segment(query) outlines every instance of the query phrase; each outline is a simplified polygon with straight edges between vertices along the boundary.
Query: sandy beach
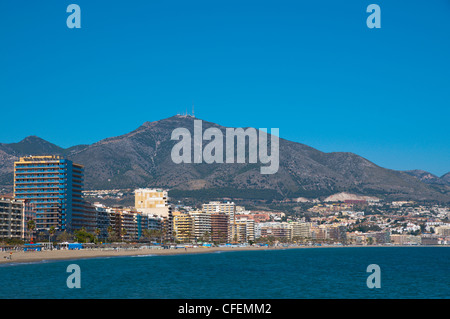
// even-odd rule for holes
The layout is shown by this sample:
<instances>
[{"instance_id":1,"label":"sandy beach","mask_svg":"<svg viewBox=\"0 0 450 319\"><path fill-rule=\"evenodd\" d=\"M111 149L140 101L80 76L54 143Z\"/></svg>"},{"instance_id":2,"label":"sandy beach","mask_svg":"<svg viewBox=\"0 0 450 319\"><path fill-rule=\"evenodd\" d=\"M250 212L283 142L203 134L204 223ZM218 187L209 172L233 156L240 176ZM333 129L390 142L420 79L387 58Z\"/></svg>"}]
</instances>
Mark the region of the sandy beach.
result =
<instances>
[{"instance_id":1,"label":"sandy beach","mask_svg":"<svg viewBox=\"0 0 450 319\"><path fill-rule=\"evenodd\" d=\"M70 250L50 250L38 252L32 251L26 252L22 251L4 252L0 252L0 265L10 263L25 263L46 261L59 260L72 260L89 258L131 256L146 255L166 255L191 254L210 253L220 251L226 252L239 251L254 251L275 250L316 248L371 247L446 247L450 247L449 245L431 245L427 246L395 245L366 246L354 245L348 245L344 246L338 245L326 245L324 246L280 246L262 247L258 246L240 247L201 247L195 248L161 249L153 248L108 250L94 249Z\"/></svg>"},{"instance_id":2,"label":"sandy beach","mask_svg":"<svg viewBox=\"0 0 450 319\"><path fill-rule=\"evenodd\" d=\"M37 262L49 260L74 260L78 259L102 257L111 257L145 255L168 255L185 254L208 253L219 251L258 251L279 249L298 248L298 247L223 247L209 247L207 248L188 248L185 250L184 248L172 249L151 249L147 248L143 249L130 249L108 250L93 249L71 250L63 250L33 251L23 252L25 251L13 251L11 255L10 252L0 252L0 264L13 263L22 263Z\"/></svg>"}]
</instances>

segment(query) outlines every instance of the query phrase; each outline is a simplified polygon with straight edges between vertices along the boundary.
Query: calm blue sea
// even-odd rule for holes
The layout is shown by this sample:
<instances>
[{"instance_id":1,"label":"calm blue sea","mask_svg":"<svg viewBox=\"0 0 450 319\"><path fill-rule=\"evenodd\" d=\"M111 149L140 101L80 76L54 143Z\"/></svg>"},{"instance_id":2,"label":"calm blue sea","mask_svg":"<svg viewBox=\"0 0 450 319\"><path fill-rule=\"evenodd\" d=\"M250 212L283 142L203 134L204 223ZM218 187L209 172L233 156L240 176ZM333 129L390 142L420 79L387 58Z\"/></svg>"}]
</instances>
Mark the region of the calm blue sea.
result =
<instances>
[{"instance_id":1,"label":"calm blue sea","mask_svg":"<svg viewBox=\"0 0 450 319\"><path fill-rule=\"evenodd\" d=\"M272 299L301 298L444 298L450 298L450 247L369 247L353 248L318 248L269 251L244 251L166 256L117 257L0 266L0 298L139 298L177 298L188 299L207 298L218 299L247 298L251 299L268 298ZM381 272L381 288L368 289L366 282L367 278L370 274L365 271L370 263L379 265ZM66 270L69 264L77 264L81 270L81 288L69 289L65 283L69 274Z\"/></svg>"}]
</instances>

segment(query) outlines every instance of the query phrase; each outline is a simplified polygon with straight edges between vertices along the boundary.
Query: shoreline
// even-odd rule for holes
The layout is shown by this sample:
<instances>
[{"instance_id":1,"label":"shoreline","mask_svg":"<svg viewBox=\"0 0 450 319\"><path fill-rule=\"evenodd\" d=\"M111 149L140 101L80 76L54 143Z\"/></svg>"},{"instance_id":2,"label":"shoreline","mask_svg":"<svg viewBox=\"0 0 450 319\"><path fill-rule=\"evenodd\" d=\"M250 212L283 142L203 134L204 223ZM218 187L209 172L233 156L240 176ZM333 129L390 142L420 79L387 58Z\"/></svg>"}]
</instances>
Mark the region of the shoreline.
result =
<instances>
[{"instance_id":1,"label":"shoreline","mask_svg":"<svg viewBox=\"0 0 450 319\"><path fill-rule=\"evenodd\" d=\"M368 247L450 247L449 245L387 245L373 246L351 245L344 246L340 245L330 245L326 246L316 246L260 247L231 247L187 248L186 250L182 248L174 249L150 249L152 248L136 249L102 250L98 249L66 250L50 250L37 252L33 251L28 252L20 251L12 251L12 259L7 259L10 255L10 251L0 252L0 265L34 263L68 260L73 260L110 257L154 256L194 254L221 252L246 251L259 251L276 250L299 249L324 248L352 248L359 247L359 248Z\"/></svg>"},{"instance_id":2,"label":"shoreline","mask_svg":"<svg viewBox=\"0 0 450 319\"><path fill-rule=\"evenodd\" d=\"M182 248L174 249L153 249L149 248L139 249L127 249L109 250L93 249L71 250L49 250L37 252L33 251L26 252L22 251L12 251L12 259L7 259L10 255L10 251L4 252L0 252L0 265L27 263L35 263L47 261L72 260L97 258L108 257L121 257L144 256L159 256L208 253L235 251L254 251L275 250L279 250L297 248L303 248L301 247L219 247L199 248L187 248L186 250Z\"/></svg>"}]
</instances>

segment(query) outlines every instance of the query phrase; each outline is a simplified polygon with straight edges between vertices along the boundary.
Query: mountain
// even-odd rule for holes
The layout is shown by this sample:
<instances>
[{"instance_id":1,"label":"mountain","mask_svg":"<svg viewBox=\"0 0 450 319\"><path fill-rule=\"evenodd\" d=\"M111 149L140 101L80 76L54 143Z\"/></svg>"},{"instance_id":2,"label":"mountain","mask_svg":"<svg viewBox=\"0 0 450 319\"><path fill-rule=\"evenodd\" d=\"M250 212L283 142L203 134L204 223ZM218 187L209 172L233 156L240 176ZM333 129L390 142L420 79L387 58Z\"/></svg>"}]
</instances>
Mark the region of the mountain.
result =
<instances>
[{"instance_id":1,"label":"mountain","mask_svg":"<svg viewBox=\"0 0 450 319\"><path fill-rule=\"evenodd\" d=\"M440 177L442 178L439 178L450 186L450 172L447 173Z\"/></svg>"},{"instance_id":2,"label":"mountain","mask_svg":"<svg viewBox=\"0 0 450 319\"><path fill-rule=\"evenodd\" d=\"M64 151L64 149L58 146L44 140L36 136L30 136L17 143L7 144L7 147L11 149L14 153L21 154L43 155L48 154L62 154Z\"/></svg>"},{"instance_id":3,"label":"mountain","mask_svg":"<svg viewBox=\"0 0 450 319\"><path fill-rule=\"evenodd\" d=\"M450 194L450 172L440 177L423 170L415 170L409 170L404 172L412 176L413 176L422 182L426 184L431 188L443 194Z\"/></svg>"},{"instance_id":4,"label":"mountain","mask_svg":"<svg viewBox=\"0 0 450 319\"><path fill-rule=\"evenodd\" d=\"M326 197L339 192L349 192L361 195L400 199L450 201L450 189L436 188L407 173L383 168L356 154L344 152L325 153L303 144L281 139L279 144L280 166L277 174L265 175L260 173L260 164L209 164L205 163L193 164L175 164L171 158L172 147L179 142L171 140L172 131L177 128L187 128L193 136L194 117L188 116L175 116L158 121L147 122L132 132L119 136L105 139L90 145L79 145L65 150L33 136L15 144L0 144L0 183L12 185L12 162L20 156L31 154L61 154L78 163L85 165L85 189L109 189L143 187L162 187L171 189L171 196L196 196L208 198L221 197L267 199L278 199L303 197L307 198ZM203 131L212 126L225 132L225 127L209 122L203 121ZM37 141L31 144L29 139Z\"/></svg>"},{"instance_id":5,"label":"mountain","mask_svg":"<svg viewBox=\"0 0 450 319\"><path fill-rule=\"evenodd\" d=\"M427 184L446 185L450 186L450 173L446 173L448 174L442 176L441 178L426 171L422 170L409 170L404 172L406 173L417 178L423 182Z\"/></svg>"}]
</instances>

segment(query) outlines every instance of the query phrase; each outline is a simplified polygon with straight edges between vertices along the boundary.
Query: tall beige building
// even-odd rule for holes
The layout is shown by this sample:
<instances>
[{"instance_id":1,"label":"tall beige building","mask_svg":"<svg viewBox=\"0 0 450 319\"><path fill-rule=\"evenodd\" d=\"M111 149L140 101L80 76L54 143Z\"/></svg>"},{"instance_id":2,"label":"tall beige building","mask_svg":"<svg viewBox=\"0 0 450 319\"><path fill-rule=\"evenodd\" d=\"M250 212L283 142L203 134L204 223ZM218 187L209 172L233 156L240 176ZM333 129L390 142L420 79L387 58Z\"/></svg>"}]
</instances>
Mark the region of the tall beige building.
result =
<instances>
[{"instance_id":1,"label":"tall beige building","mask_svg":"<svg viewBox=\"0 0 450 319\"><path fill-rule=\"evenodd\" d=\"M228 237L229 235L228 241L234 243L238 243L247 242L246 237L246 224L241 222L233 221L235 222L230 223L229 226L229 230Z\"/></svg>"},{"instance_id":2,"label":"tall beige building","mask_svg":"<svg viewBox=\"0 0 450 319\"><path fill-rule=\"evenodd\" d=\"M236 214L236 218L234 222L230 223L231 230L230 233L231 233L230 240L235 241L237 237L239 242L246 242L255 240L255 221L246 217L241 216Z\"/></svg>"},{"instance_id":3,"label":"tall beige building","mask_svg":"<svg viewBox=\"0 0 450 319\"><path fill-rule=\"evenodd\" d=\"M160 189L141 188L135 190L135 206L136 210L144 214L151 215L157 215L161 217L169 217L171 214L171 209L169 203L168 192Z\"/></svg>"},{"instance_id":4,"label":"tall beige building","mask_svg":"<svg viewBox=\"0 0 450 319\"><path fill-rule=\"evenodd\" d=\"M172 210L169 201L168 192L160 189L141 188L135 190L135 209L139 212L145 215L155 215L158 217L162 218L162 223L161 223L164 234L164 238L167 240L173 240L172 232L173 228L173 219Z\"/></svg>"},{"instance_id":5,"label":"tall beige building","mask_svg":"<svg viewBox=\"0 0 450 319\"><path fill-rule=\"evenodd\" d=\"M292 235L293 239L295 237L307 238L311 237L311 233L310 228L311 227L310 223L302 222L293 222L292 224L291 222L292 228Z\"/></svg>"},{"instance_id":6,"label":"tall beige building","mask_svg":"<svg viewBox=\"0 0 450 319\"><path fill-rule=\"evenodd\" d=\"M173 228L174 234L175 239L181 242L191 242L195 238L194 229L194 224L193 217L187 213L175 212L173 214Z\"/></svg>"},{"instance_id":7,"label":"tall beige building","mask_svg":"<svg viewBox=\"0 0 450 319\"><path fill-rule=\"evenodd\" d=\"M448 225L444 225L436 227L435 226L435 231L437 235L444 236L450 236L450 225L446 224Z\"/></svg>"}]
</instances>

